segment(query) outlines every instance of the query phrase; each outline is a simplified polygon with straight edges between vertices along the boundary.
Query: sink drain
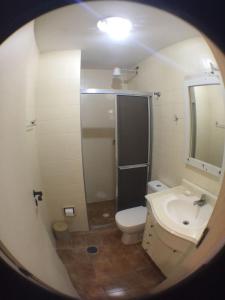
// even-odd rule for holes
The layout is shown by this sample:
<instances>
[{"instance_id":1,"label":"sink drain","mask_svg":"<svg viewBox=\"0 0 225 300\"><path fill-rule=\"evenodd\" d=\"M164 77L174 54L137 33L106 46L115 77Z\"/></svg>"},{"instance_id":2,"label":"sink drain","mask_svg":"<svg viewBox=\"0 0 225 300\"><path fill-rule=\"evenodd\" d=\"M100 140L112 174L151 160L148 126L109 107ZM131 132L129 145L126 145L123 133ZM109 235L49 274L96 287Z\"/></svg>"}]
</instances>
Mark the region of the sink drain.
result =
<instances>
[{"instance_id":1,"label":"sink drain","mask_svg":"<svg viewBox=\"0 0 225 300\"><path fill-rule=\"evenodd\" d=\"M182 222L184 225L189 225L189 221L185 220Z\"/></svg>"}]
</instances>

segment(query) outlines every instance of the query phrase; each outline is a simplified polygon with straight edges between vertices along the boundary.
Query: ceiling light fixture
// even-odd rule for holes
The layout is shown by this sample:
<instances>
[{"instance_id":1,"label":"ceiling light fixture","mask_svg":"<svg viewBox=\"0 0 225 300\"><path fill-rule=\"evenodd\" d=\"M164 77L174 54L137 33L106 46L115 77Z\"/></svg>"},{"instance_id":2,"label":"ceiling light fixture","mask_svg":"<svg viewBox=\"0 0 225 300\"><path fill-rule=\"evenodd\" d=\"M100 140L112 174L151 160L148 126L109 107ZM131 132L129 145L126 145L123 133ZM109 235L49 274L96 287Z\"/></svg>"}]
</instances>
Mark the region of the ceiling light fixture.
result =
<instances>
[{"instance_id":1,"label":"ceiling light fixture","mask_svg":"<svg viewBox=\"0 0 225 300\"><path fill-rule=\"evenodd\" d=\"M108 34L112 39L117 40L122 40L128 37L129 34L132 28L132 24L130 20L120 17L108 17L104 19L98 21L97 26L99 29L101 31Z\"/></svg>"}]
</instances>

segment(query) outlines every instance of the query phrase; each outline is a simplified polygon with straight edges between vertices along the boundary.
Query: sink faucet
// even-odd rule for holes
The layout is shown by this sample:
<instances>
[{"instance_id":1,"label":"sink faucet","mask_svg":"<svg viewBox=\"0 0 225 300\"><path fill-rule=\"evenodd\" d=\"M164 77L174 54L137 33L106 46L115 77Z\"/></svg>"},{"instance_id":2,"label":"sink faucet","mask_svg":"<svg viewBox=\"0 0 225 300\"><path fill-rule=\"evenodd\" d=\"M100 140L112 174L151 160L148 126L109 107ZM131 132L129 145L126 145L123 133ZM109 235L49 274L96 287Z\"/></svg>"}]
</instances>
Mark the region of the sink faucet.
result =
<instances>
[{"instance_id":1,"label":"sink faucet","mask_svg":"<svg viewBox=\"0 0 225 300\"><path fill-rule=\"evenodd\" d=\"M207 198L206 194L202 194L199 200L194 201L193 204L194 205L202 206L206 204L207 200Z\"/></svg>"}]
</instances>

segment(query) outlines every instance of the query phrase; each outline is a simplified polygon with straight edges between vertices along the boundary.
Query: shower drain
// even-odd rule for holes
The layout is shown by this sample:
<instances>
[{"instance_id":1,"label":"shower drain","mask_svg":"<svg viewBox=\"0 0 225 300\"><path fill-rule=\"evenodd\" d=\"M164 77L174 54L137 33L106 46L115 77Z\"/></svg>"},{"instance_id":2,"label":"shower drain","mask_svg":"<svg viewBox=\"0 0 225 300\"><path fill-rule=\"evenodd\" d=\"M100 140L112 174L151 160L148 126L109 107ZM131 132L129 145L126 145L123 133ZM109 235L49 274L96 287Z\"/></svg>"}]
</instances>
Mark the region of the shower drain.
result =
<instances>
[{"instance_id":1,"label":"shower drain","mask_svg":"<svg viewBox=\"0 0 225 300\"><path fill-rule=\"evenodd\" d=\"M184 225L189 225L189 221L185 220L182 222Z\"/></svg>"},{"instance_id":2,"label":"shower drain","mask_svg":"<svg viewBox=\"0 0 225 300\"><path fill-rule=\"evenodd\" d=\"M96 246L89 246L90 247L87 247L86 251L88 252L86 253L92 254L96 254L98 250Z\"/></svg>"}]
</instances>

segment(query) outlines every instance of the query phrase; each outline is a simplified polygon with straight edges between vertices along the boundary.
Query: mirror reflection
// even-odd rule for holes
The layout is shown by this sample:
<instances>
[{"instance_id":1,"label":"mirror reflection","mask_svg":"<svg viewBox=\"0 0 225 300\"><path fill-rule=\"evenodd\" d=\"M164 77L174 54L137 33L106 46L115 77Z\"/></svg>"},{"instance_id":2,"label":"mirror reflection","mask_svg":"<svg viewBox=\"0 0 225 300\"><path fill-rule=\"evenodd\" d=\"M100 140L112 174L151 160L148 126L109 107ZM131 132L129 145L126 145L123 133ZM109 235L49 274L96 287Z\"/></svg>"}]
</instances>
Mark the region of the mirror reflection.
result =
<instances>
[{"instance_id":1,"label":"mirror reflection","mask_svg":"<svg viewBox=\"0 0 225 300\"><path fill-rule=\"evenodd\" d=\"M220 168L222 167L224 148L225 124L224 103L224 99L222 93L222 89L220 85L204 85L200 86L194 86L189 88L190 99L191 113L191 157L195 158L202 161L216 166Z\"/></svg>"}]
</instances>

